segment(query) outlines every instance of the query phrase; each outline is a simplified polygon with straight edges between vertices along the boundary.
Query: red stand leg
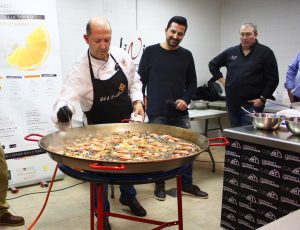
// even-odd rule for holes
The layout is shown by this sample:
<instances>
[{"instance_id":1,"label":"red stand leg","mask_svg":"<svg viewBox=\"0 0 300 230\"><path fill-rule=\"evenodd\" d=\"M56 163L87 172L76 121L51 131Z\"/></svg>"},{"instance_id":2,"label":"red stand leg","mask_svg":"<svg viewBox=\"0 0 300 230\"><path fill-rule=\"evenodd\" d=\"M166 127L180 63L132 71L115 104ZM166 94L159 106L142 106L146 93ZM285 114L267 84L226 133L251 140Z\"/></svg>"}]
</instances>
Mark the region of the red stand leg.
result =
<instances>
[{"instance_id":1,"label":"red stand leg","mask_svg":"<svg viewBox=\"0 0 300 230\"><path fill-rule=\"evenodd\" d=\"M178 175L176 176L177 182L177 203L178 219L177 221L165 222L142 218L126 215L116 213L108 212L104 213L103 208L103 203L104 203L103 199L104 185L102 184L96 184L92 182L90 184L90 230L94 230L94 216L96 211L94 205L94 196L95 198L94 189L96 185L97 187L96 191L97 195L97 203L98 201L97 210L97 215L98 213L97 222L97 229L99 230L103 230L104 215L105 216L112 216L118 218L119 218L151 224L158 225L158 227L152 229L152 230L156 230L161 229L172 226L177 225L179 230L183 230L183 222L182 199L182 184L181 177L182 176Z\"/></svg>"},{"instance_id":2,"label":"red stand leg","mask_svg":"<svg viewBox=\"0 0 300 230\"><path fill-rule=\"evenodd\" d=\"M94 183L92 182L90 182L90 229L93 230L94 230L94 215L95 211L94 204Z\"/></svg>"},{"instance_id":3,"label":"red stand leg","mask_svg":"<svg viewBox=\"0 0 300 230\"><path fill-rule=\"evenodd\" d=\"M178 216L178 226L179 230L183 230L183 221L182 204L182 188L181 175L178 175L176 176L177 180L177 200Z\"/></svg>"},{"instance_id":4,"label":"red stand leg","mask_svg":"<svg viewBox=\"0 0 300 230\"><path fill-rule=\"evenodd\" d=\"M97 187L97 193L98 201L97 201L98 203L97 208L98 212L98 216L97 220L98 230L103 230L103 221L104 217L103 208L103 188L104 188L103 184L98 184Z\"/></svg>"}]
</instances>

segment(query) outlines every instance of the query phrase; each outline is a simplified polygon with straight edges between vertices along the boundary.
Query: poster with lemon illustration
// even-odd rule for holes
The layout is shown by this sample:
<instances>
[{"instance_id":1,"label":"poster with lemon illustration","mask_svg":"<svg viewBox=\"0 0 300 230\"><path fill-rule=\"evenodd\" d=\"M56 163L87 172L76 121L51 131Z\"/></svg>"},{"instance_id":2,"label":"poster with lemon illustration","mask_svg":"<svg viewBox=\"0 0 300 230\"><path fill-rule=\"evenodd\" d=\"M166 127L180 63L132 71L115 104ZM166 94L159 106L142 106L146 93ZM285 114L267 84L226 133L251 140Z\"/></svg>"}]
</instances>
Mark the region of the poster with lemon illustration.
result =
<instances>
[{"instance_id":1,"label":"poster with lemon illustration","mask_svg":"<svg viewBox=\"0 0 300 230\"><path fill-rule=\"evenodd\" d=\"M48 31L44 25L40 25L33 30L26 38L26 42L24 45L20 44L15 49L6 59L7 63L13 67L17 69L24 70L35 70L44 63L48 56L50 51L50 37Z\"/></svg>"},{"instance_id":2,"label":"poster with lemon illustration","mask_svg":"<svg viewBox=\"0 0 300 230\"><path fill-rule=\"evenodd\" d=\"M35 134L46 135L57 130L51 119L52 107L60 91L62 82L61 77L61 67L58 26L57 19L56 4L56 0L0 0L0 118L0 142L4 149L5 154L10 172L9 186L22 186L47 180L47 178L51 178L56 162L50 159L47 153L43 152L39 147L37 142L30 142L23 138L30 134Z\"/></svg>"}]
</instances>

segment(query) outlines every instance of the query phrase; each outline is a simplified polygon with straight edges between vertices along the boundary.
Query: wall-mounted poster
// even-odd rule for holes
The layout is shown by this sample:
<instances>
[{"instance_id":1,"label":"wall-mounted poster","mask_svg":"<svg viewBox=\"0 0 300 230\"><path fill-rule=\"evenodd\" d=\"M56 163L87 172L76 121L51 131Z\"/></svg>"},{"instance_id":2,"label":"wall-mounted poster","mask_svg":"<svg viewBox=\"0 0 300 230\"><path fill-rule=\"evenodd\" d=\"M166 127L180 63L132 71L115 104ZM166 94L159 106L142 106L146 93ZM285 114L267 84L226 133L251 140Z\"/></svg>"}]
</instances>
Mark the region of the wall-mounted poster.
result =
<instances>
[{"instance_id":1,"label":"wall-mounted poster","mask_svg":"<svg viewBox=\"0 0 300 230\"><path fill-rule=\"evenodd\" d=\"M37 155L44 153L39 147L37 142L26 141L24 137L30 134L39 134L44 135L57 130L51 120L52 107L61 87L61 64L59 52L59 39L56 10L56 1L50 0L45 1L33 0L0 0L0 142L4 149L10 170L11 175L18 171L18 175L26 175L20 171L25 170L27 173L30 167L33 175L38 175L37 171L41 168L49 170L48 163L45 159L39 161L37 156L34 157L35 160L30 159L30 164L27 168L25 162L29 162L29 156ZM13 168L17 165L24 168L22 169ZM18 159L18 164L13 160L8 159ZM23 160L21 165L19 160Z\"/></svg>"},{"instance_id":2,"label":"wall-mounted poster","mask_svg":"<svg viewBox=\"0 0 300 230\"><path fill-rule=\"evenodd\" d=\"M4 147L7 159L28 155L33 155L39 151L31 151L38 148L37 143L28 142L24 140L24 136L33 133L37 133L44 135L56 130L50 119L52 107L60 89L61 85L61 71L59 51L59 43L55 1L21 0L1 0L0 3L0 104L0 142Z\"/></svg>"}]
</instances>

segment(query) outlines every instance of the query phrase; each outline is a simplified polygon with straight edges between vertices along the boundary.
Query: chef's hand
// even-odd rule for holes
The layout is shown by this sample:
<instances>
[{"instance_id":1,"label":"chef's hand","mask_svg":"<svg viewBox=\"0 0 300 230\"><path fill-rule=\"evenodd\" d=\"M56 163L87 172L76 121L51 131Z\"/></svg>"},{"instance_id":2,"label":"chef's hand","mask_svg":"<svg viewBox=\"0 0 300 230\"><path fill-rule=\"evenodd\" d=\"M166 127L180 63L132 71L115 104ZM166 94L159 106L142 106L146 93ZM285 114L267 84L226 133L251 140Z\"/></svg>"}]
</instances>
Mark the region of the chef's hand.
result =
<instances>
[{"instance_id":1,"label":"chef's hand","mask_svg":"<svg viewBox=\"0 0 300 230\"><path fill-rule=\"evenodd\" d=\"M69 110L68 106L64 106L60 108L57 113L57 117L58 121L63 123L70 122L72 117L72 113L70 109Z\"/></svg>"},{"instance_id":2,"label":"chef's hand","mask_svg":"<svg viewBox=\"0 0 300 230\"><path fill-rule=\"evenodd\" d=\"M145 114L144 112L143 103L140 101L134 101L133 104L133 112L136 116L138 115L142 116L142 120L144 121Z\"/></svg>"},{"instance_id":3,"label":"chef's hand","mask_svg":"<svg viewBox=\"0 0 300 230\"><path fill-rule=\"evenodd\" d=\"M187 103L183 100L182 99L178 99L175 101L176 107L176 109L181 111L185 111L188 107Z\"/></svg>"}]
</instances>

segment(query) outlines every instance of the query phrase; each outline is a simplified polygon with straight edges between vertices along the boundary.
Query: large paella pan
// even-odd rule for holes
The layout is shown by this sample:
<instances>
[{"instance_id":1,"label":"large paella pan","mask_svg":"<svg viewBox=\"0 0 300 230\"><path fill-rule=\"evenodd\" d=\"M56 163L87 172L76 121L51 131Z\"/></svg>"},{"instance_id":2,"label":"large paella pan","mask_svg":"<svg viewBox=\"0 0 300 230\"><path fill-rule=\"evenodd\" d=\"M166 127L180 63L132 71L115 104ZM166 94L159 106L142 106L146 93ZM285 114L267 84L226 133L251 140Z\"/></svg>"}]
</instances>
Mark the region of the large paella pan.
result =
<instances>
[{"instance_id":1,"label":"large paella pan","mask_svg":"<svg viewBox=\"0 0 300 230\"><path fill-rule=\"evenodd\" d=\"M84 126L70 129L64 132L60 131L49 134L40 139L39 146L46 151L53 160L75 169L90 171L104 172L131 173L144 173L164 171L168 171L192 162L199 154L208 148L209 143L206 137L198 133L191 130L165 125L138 123L117 123L115 124L105 124ZM123 132L140 133L155 133L161 135L171 135L172 137L179 138L197 145L198 149L191 154L184 155L180 157L172 158L158 159L154 160L152 159L140 161L116 160L113 161L109 160L103 160L79 158L67 155L64 153L66 144L80 136L95 136L100 134L106 136L108 136L114 133L125 133Z\"/></svg>"}]
</instances>

